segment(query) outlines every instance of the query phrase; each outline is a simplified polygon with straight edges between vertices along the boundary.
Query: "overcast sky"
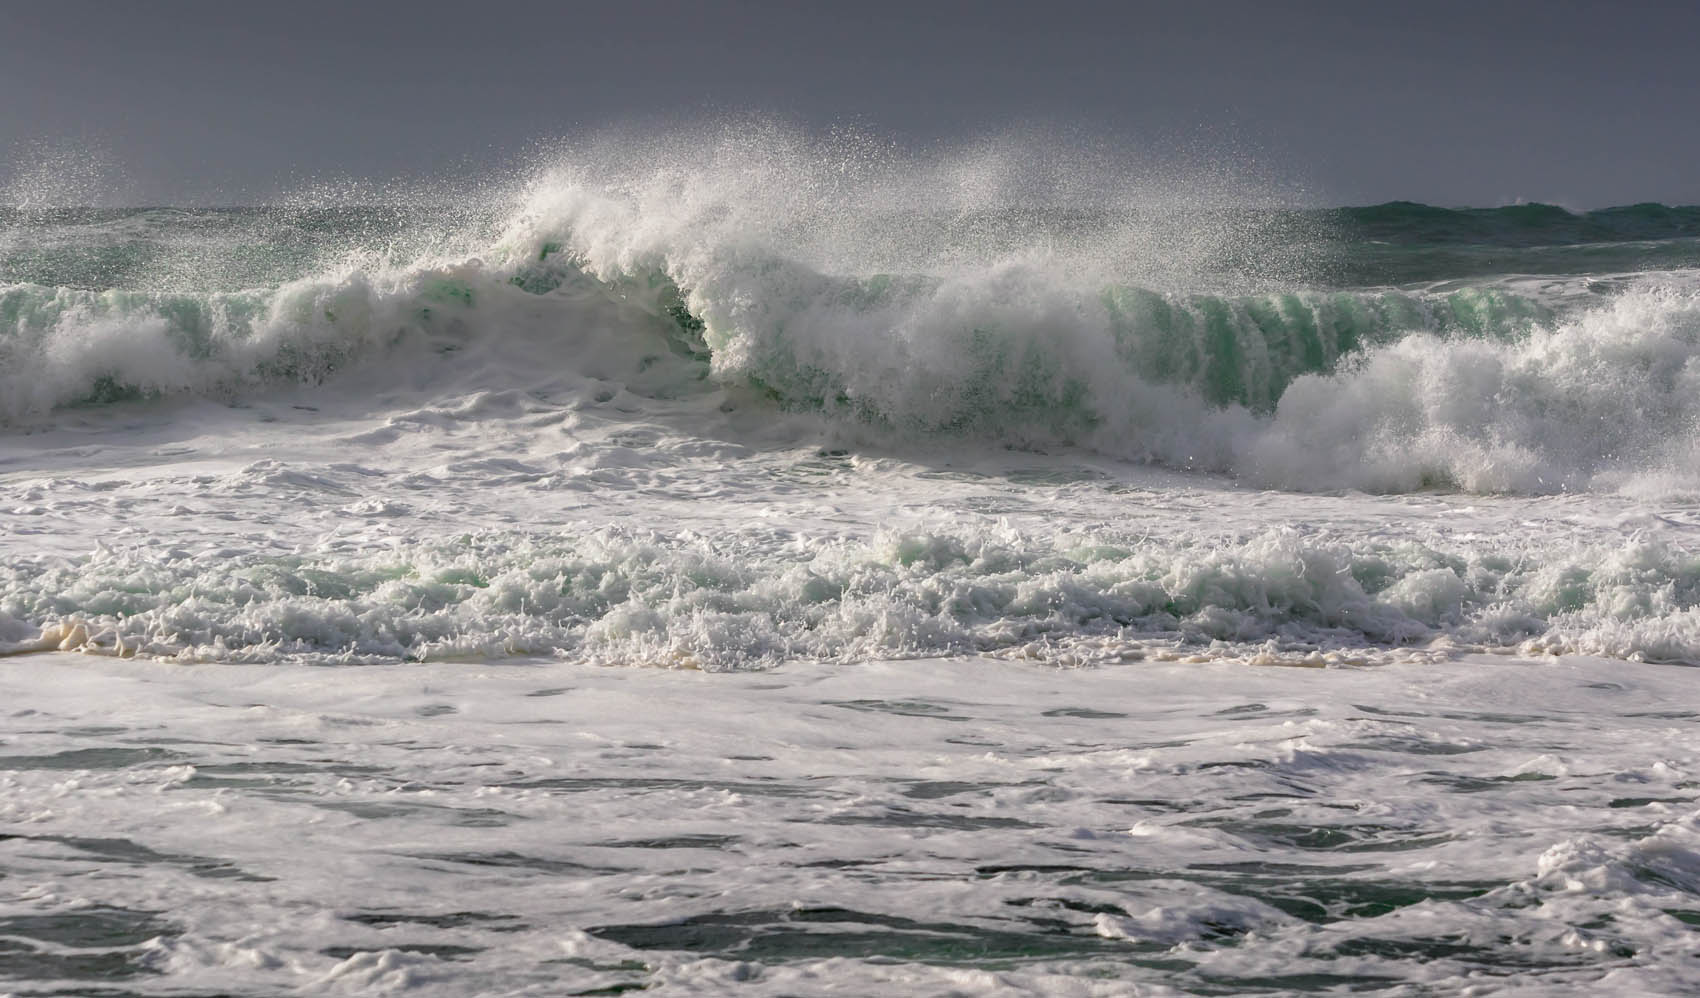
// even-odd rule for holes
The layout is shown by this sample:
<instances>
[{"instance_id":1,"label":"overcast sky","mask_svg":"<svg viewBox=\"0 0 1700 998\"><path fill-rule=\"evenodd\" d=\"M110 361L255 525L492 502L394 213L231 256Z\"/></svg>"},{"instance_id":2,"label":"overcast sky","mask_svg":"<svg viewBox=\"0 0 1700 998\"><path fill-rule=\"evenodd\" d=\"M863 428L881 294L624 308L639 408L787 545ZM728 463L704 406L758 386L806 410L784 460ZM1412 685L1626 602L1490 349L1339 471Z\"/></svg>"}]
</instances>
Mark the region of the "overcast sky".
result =
<instances>
[{"instance_id":1,"label":"overcast sky","mask_svg":"<svg viewBox=\"0 0 1700 998\"><path fill-rule=\"evenodd\" d=\"M1039 122L1147 148L1218 146L1228 155L1256 155L1319 203L1363 203L1405 198L1443 204L1496 204L1520 198L1589 207L1646 200L1700 203L1700 3L1457 2L1122 2L744 2L413 0L409 2L0 0L0 169L70 150L99 150L132 200L254 200L316 175L389 176L459 170L521 154L537 141L611 124L714 114L773 113L815 130L850 123L916 146L943 143Z\"/></svg>"}]
</instances>

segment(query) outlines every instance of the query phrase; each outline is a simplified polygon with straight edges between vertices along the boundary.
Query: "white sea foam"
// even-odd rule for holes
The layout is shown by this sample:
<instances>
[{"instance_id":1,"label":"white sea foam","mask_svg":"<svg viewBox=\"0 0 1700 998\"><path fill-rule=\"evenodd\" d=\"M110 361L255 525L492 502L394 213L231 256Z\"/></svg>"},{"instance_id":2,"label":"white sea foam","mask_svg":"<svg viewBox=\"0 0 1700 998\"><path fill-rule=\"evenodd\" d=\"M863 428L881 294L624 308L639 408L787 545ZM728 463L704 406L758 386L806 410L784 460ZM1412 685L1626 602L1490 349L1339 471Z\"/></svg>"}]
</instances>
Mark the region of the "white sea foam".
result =
<instances>
[{"instance_id":1,"label":"white sea foam","mask_svg":"<svg viewBox=\"0 0 1700 998\"><path fill-rule=\"evenodd\" d=\"M1683 670L1587 659L1530 662L1492 657L1351 671L1144 663L1072 672L981 659L847 667L795 665L757 676L601 669L574 664L412 665L400 669L200 668L58 655L0 674L0 697L28 715L12 729L0 767L0 858L24 885L0 902L22 981L74 991L111 984L215 991L522 995L639 987L661 994L825 995L869 987L921 994L1307 993L1345 981L1454 994L1680 993L1696 971L1690 928L1700 887L1700 838L1690 785L1700 754L1685 711Z\"/></svg>"}]
</instances>

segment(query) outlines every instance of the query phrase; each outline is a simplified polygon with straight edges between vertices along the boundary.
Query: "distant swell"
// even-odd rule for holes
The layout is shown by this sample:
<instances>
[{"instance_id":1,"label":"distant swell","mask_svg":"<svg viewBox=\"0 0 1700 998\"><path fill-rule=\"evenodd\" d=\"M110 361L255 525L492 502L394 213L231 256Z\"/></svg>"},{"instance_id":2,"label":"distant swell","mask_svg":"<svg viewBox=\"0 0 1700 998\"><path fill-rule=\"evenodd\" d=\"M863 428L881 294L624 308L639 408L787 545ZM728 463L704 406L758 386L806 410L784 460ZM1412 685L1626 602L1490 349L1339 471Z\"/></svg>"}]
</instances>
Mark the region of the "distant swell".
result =
<instances>
[{"instance_id":1,"label":"distant swell","mask_svg":"<svg viewBox=\"0 0 1700 998\"><path fill-rule=\"evenodd\" d=\"M1411 243L1445 243L1515 247L1700 238L1700 206L1669 206L1652 202L1576 213L1552 204L1528 203L1489 208L1442 208L1402 200L1372 206L1335 209L1342 220L1355 227L1363 237Z\"/></svg>"}]
</instances>

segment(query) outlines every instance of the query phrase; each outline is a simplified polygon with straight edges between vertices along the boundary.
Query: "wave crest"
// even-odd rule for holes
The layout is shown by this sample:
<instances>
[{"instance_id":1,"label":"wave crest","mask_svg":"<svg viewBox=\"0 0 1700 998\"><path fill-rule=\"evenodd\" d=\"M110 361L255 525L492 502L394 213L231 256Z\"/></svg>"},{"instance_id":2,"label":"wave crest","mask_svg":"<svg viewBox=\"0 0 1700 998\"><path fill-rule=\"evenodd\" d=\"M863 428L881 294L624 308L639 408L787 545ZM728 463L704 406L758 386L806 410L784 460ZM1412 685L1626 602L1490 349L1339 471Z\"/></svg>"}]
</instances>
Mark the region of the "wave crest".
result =
<instances>
[{"instance_id":1,"label":"wave crest","mask_svg":"<svg viewBox=\"0 0 1700 998\"><path fill-rule=\"evenodd\" d=\"M413 233L400 253L362 245L331 264L304 250L314 269L266 287L210 292L73 288L21 282L0 288L0 421L30 422L57 408L180 393L230 399L278 383L325 382L357 368L365 385L389 376L429 384L432 372L466 366L469 345L529 343L524 369L489 364L474 373L495 388L533 378L540 363L659 397L733 388L897 442L942 436L1024 447L1080 446L1118 457L1233 474L1251 483L1295 489L1546 491L1688 485L1700 422L1700 307L1692 293L1647 282L1607 295L1553 296L1516 281L1410 290L1305 286L1291 281L1307 250L1291 214L1238 208L1219 191L1147 186L1113 198L1103 177L1084 187L1063 166L1014 162L997 149L919 164L876 148L819 149L793 139L699 136L688 158L674 148L617 146L541 172L494 223L488 205L442 239ZM1586 216L1515 206L1487 214L1445 213L1445 226L1659 225L1688 231L1685 210L1638 207ZM1359 211L1360 223L1422 230L1436 210L1397 204ZM148 234L179 224L155 211L145 219Z\"/></svg>"}]
</instances>

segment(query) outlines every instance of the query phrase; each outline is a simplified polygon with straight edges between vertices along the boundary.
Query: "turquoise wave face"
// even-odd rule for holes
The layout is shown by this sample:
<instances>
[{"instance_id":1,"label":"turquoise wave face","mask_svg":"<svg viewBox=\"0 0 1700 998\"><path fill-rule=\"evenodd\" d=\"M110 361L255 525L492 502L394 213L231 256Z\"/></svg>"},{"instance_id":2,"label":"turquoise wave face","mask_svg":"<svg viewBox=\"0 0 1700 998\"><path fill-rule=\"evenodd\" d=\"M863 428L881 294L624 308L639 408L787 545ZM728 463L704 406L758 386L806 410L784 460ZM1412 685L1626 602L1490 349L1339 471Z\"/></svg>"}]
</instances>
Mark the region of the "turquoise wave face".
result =
<instances>
[{"instance_id":1,"label":"turquoise wave face","mask_svg":"<svg viewBox=\"0 0 1700 998\"><path fill-rule=\"evenodd\" d=\"M897 358L922 352L908 342L925 338L927 352L950 355L927 390L935 406L913 426L924 431L1045 430L1064 439L1096 426L1092 381L1072 359L1097 349L1129 380L1180 387L1211 405L1271 413L1294 378L1332 371L1341 360L1414 333L1509 340L1554 319L1554 309L1506 289L1469 287L1442 293L1386 291L1297 291L1235 296L1162 292L1130 285L1112 285L1095 292L1052 282L1050 273L1016 270L964 281L903 274L844 279L821 274L784 259L746 263L770 292L747 306L700 292L697 314L665 267L609 282L622 293L648 296L677 323L676 348L699 358L737 356L719 367L787 407L840 411L869 422L903 423L903 407L883 405L867 387L869 372L886 385L914 379L917 371L897 372ZM586 276L551 242L509 281L533 294L546 294ZM869 371L844 361L859 345L894 368Z\"/></svg>"},{"instance_id":2,"label":"turquoise wave face","mask_svg":"<svg viewBox=\"0 0 1700 998\"><path fill-rule=\"evenodd\" d=\"M1340 292L1295 292L1241 297L1167 296L1138 288L1111 287L1103 295L1120 353L1132 369L1155 381L1188 385L1207 401L1218 406L1238 404L1259 412L1272 412L1289 385L1299 376L1331 372L1341 359L1416 332L1506 340L1553 318L1553 311L1538 302L1497 288L1467 288L1443 294Z\"/></svg>"},{"instance_id":3,"label":"turquoise wave face","mask_svg":"<svg viewBox=\"0 0 1700 998\"><path fill-rule=\"evenodd\" d=\"M478 325L505 321L503 313L478 308L493 295L508 295L500 274L479 270L469 274L421 273L385 286L363 274L307 281L284 289L203 294L57 288L33 285L0 286L0 355L10 379L57 382L60 387L33 408L130 400L146 396L294 381L319 381L387 344L412 338L503 334ZM776 320L764 329L711 303L705 311L726 321L711 324L685 304L686 294L663 273L603 283L567 265L507 274L506 286L542 297L571 288L610 299L642 297L659 322L642 321L631 337L664 339L668 353L703 362L759 341L759 356L721 368L787 407L847 410L866 421L889 422L902 416L859 401L862 375L806 336L809 322L840 327L844 336L873 341L906 322L926 323L938 349L959 351L963 364L939 373L957 400L921 428L966 430L1046 423L1056 432L1093 425L1088 387L1054 340L1064 332L1021 302L993 304L953 326L945 314L956 291L933 279L883 276L859 280L810 275L798 298L762 305ZM1298 292L1245 296L1167 294L1132 286L1110 286L1097 294L1057 291L1070 338L1102 343L1128 377L1186 388L1210 404L1271 412L1295 377L1328 372L1343 358L1415 331L1506 339L1552 317L1551 309L1505 290L1468 288L1448 293Z\"/></svg>"}]
</instances>

